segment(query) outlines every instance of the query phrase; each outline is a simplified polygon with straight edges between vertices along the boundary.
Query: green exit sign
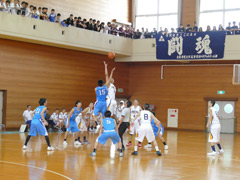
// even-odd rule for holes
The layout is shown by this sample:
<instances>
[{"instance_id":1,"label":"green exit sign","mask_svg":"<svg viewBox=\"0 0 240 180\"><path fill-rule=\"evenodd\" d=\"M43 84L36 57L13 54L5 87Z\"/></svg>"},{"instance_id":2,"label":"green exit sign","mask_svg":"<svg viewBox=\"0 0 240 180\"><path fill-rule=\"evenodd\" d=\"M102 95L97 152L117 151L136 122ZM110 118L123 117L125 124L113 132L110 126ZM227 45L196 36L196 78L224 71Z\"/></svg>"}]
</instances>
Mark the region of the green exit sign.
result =
<instances>
[{"instance_id":1,"label":"green exit sign","mask_svg":"<svg viewBox=\"0 0 240 180\"><path fill-rule=\"evenodd\" d=\"M226 91L221 90L216 92L218 93L217 94L221 95L226 93L224 92Z\"/></svg>"}]
</instances>

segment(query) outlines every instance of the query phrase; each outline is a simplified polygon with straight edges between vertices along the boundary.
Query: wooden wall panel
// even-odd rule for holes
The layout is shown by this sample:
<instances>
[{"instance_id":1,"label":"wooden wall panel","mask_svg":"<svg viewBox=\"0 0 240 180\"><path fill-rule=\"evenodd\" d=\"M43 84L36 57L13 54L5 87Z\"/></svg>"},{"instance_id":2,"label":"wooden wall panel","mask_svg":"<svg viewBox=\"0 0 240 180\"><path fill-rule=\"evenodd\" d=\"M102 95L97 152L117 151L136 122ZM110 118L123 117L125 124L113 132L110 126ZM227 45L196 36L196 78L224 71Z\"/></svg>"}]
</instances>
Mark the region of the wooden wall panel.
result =
<instances>
[{"instance_id":1,"label":"wooden wall panel","mask_svg":"<svg viewBox=\"0 0 240 180\"><path fill-rule=\"evenodd\" d=\"M73 0L49 1L50 0L48 0L28 0L27 2L38 7L48 7L49 9L49 14L52 8L56 10L57 13L61 13L63 18L67 18L71 13L75 16L82 16L80 17L89 19L91 17L101 21L106 21L104 22L110 21L113 19L121 19L124 21L128 21L129 10L128 7L129 3L128 0L95 0L91 1L87 0L79 0L81 1Z\"/></svg>"},{"instance_id":2,"label":"wooden wall panel","mask_svg":"<svg viewBox=\"0 0 240 180\"><path fill-rule=\"evenodd\" d=\"M106 56L102 55L87 53L40 45L0 39L1 48L0 51L0 90L7 90L7 115L6 120L7 128L17 128L23 122L22 118L22 114L27 104L31 104L35 108L38 104L39 98L44 97L48 98L50 111L51 112L56 108L66 107L68 110L73 107L76 100L80 100L83 102L83 106L86 107L89 102L95 102L95 97L94 89L97 85L97 80L100 78L104 78L104 69L103 60L107 61L109 64L109 69L116 65L116 72L114 76L117 88L118 87L124 88L124 93L118 95L124 96L128 95L128 64L119 63L115 63L111 60L108 60Z\"/></svg>"},{"instance_id":3,"label":"wooden wall panel","mask_svg":"<svg viewBox=\"0 0 240 180\"><path fill-rule=\"evenodd\" d=\"M240 86L232 85L232 80L233 66L210 67L212 66L204 67L168 67L164 68L164 79L161 81L161 63L134 63L130 65L129 74L129 95L131 95L133 99L138 98L142 104L147 102L155 105L157 117L161 120L165 127L167 124L167 108L175 108L179 109L179 129L204 130L205 128L205 117L207 113L207 103L204 99L204 97L217 97L217 90L225 90L226 94L220 97L235 97L240 98ZM236 116L238 119L237 127L239 133L240 131L240 102L236 102Z\"/></svg>"},{"instance_id":4,"label":"wooden wall panel","mask_svg":"<svg viewBox=\"0 0 240 180\"><path fill-rule=\"evenodd\" d=\"M187 24L191 24L189 25L193 26L193 22L196 21L196 0L182 0L182 24L186 27Z\"/></svg>"}]
</instances>

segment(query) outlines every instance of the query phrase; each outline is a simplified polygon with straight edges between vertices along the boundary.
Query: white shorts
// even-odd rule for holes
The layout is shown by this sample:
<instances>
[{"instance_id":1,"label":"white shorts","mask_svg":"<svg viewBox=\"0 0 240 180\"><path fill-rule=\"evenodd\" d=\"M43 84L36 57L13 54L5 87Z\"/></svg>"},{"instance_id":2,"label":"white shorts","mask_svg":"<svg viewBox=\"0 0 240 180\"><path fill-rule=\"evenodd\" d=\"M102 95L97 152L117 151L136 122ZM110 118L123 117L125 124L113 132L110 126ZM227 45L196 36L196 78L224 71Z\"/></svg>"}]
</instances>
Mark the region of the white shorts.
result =
<instances>
[{"instance_id":1,"label":"white shorts","mask_svg":"<svg viewBox=\"0 0 240 180\"><path fill-rule=\"evenodd\" d=\"M219 124L212 124L210 129L209 136L209 142L213 142L214 143L220 142L220 137L221 125Z\"/></svg>"},{"instance_id":2,"label":"white shorts","mask_svg":"<svg viewBox=\"0 0 240 180\"><path fill-rule=\"evenodd\" d=\"M108 109L111 113L111 117L112 116L117 114L117 104L116 100L110 100L108 97L107 100L107 111Z\"/></svg>"},{"instance_id":3,"label":"white shorts","mask_svg":"<svg viewBox=\"0 0 240 180\"><path fill-rule=\"evenodd\" d=\"M84 120L81 120L80 127L79 128L81 132L87 131L88 130L86 124Z\"/></svg>"},{"instance_id":4,"label":"white shorts","mask_svg":"<svg viewBox=\"0 0 240 180\"><path fill-rule=\"evenodd\" d=\"M129 133L130 135L133 135L138 133L139 126L140 126L138 120L137 120L134 122L134 125L131 125L132 123L130 125L130 130L129 130ZM131 121L131 122L133 122Z\"/></svg>"},{"instance_id":5,"label":"white shorts","mask_svg":"<svg viewBox=\"0 0 240 180\"><path fill-rule=\"evenodd\" d=\"M140 142L144 142L143 141L146 136L148 142L152 142L156 139L155 138L152 127L151 125L147 126L145 125L141 125L138 130L138 135L135 139Z\"/></svg>"}]
</instances>

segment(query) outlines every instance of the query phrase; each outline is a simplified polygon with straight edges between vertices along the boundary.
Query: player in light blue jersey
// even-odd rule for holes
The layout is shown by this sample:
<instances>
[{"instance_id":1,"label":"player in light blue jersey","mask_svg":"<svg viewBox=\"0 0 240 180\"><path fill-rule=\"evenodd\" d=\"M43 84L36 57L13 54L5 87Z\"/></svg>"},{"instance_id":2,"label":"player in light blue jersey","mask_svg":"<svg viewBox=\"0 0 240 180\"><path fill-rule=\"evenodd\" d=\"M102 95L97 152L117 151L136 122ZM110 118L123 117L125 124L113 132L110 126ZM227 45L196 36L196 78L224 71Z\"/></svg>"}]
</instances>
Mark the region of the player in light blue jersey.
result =
<instances>
[{"instance_id":1,"label":"player in light blue jersey","mask_svg":"<svg viewBox=\"0 0 240 180\"><path fill-rule=\"evenodd\" d=\"M99 115L100 112L103 116L107 110L107 104L106 100L108 93L108 89L110 85L110 80L112 79L113 73L115 69L114 67L111 72L111 74L107 82L106 83L105 85L103 80L98 80L98 87L95 88L96 96L97 101L96 102L94 106L93 119L94 117L95 122L97 121L97 117L95 117Z\"/></svg>"},{"instance_id":2,"label":"player in light blue jersey","mask_svg":"<svg viewBox=\"0 0 240 180\"><path fill-rule=\"evenodd\" d=\"M99 143L103 145L106 143L109 138L112 140L113 144L120 143L118 144L119 146L117 147L122 147L120 138L118 134L118 129L116 125L115 120L111 118L111 113L110 111L106 111L104 115L106 117L101 121L100 130L100 134L96 141L93 152L89 154L91 155L89 156L96 156L97 146L98 148ZM122 149L120 149L120 157L124 156L123 155Z\"/></svg>"},{"instance_id":3,"label":"player in light blue jersey","mask_svg":"<svg viewBox=\"0 0 240 180\"><path fill-rule=\"evenodd\" d=\"M25 150L27 149L27 145L29 141L32 136L37 136L37 132L40 136L45 136L46 141L48 145L47 151L53 151L54 149L50 144L50 143L47 130L46 129L45 125L48 125L47 120L46 122L45 117L47 109L47 102L46 98L41 98L39 101L40 106L37 107L33 112L34 116L32 120L30 131L30 132L26 139L25 143L23 147L23 150Z\"/></svg>"},{"instance_id":4,"label":"player in light blue jersey","mask_svg":"<svg viewBox=\"0 0 240 180\"><path fill-rule=\"evenodd\" d=\"M80 141L79 143L80 137L80 131L76 122L76 117L81 113L82 109L81 107L82 105L81 101L76 101L75 105L76 105L70 112L67 118L66 117L66 121L65 124L67 129L66 130L65 136L63 144L64 145L66 146L67 144L67 138L70 131L73 133L75 133L74 136L75 136L75 140L74 145L81 145Z\"/></svg>"},{"instance_id":5,"label":"player in light blue jersey","mask_svg":"<svg viewBox=\"0 0 240 180\"><path fill-rule=\"evenodd\" d=\"M155 137L159 137L162 142L164 146L165 151L166 150L168 149L168 145L166 143L164 138L162 137L164 132L164 128L162 124L159 122L160 123L155 123L154 120L154 118L151 122L151 123ZM151 145L153 144L149 143L143 147L147 148L151 148L153 146ZM153 113L155 117L155 113L153 111Z\"/></svg>"}]
</instances>

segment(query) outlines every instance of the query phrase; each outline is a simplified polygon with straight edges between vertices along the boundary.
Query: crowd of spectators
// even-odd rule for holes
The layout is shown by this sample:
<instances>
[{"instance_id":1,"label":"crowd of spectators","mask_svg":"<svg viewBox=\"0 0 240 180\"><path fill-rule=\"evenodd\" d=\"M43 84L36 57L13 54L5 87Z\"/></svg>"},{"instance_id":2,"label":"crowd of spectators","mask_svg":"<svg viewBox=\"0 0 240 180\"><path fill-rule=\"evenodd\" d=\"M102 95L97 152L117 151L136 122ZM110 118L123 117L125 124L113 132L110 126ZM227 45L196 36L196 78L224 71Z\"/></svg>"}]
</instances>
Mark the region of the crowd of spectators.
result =
<instances>
[{"instance_id":1,"label":"crowd of spectators","mask_svg":"<svg viewBox=\"0 0 240 180\"><path fill-rule=\"evenodd\" d=\"M0 0L0 11L13 14L20 15L26 17L38 19L55 23L59 23L61 25L65 27L71 26L103 33L110 34L123 37L136 39L151 38L155 38L156 34L159 33L167 34L172 33L181 33L198 32L202 32L204 31L202 27L198 27L196 22L194 22L192 27L189 23L185 28L182 24L177 28L171 28L170 33L167 28L163 29L161 26L159 32L155 27L151 32L147 29L142 28L141 31L130 26L119 25L114 23L109 22L105 24L105 23L95 19L91 18L87 20L87 19L81 17L77 17L72 14L66 19L62 19L60 13L56 13L52 8L50 14L48 14L48 7L38 7L31 5L24 1L20 2L19 0ZM229 23L225 30L221 24L219 27L213 26L214 27L207 26L205 32L212 31L226 31L227 35L240 34L240 22L238 27L235 22Z\"/></svg>"}]
</instances>

